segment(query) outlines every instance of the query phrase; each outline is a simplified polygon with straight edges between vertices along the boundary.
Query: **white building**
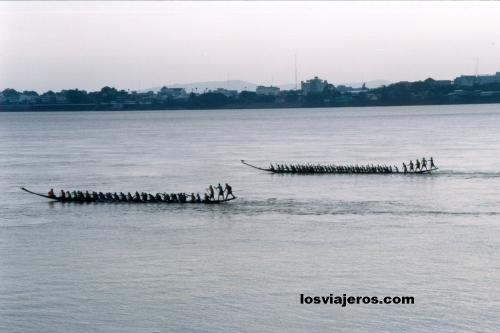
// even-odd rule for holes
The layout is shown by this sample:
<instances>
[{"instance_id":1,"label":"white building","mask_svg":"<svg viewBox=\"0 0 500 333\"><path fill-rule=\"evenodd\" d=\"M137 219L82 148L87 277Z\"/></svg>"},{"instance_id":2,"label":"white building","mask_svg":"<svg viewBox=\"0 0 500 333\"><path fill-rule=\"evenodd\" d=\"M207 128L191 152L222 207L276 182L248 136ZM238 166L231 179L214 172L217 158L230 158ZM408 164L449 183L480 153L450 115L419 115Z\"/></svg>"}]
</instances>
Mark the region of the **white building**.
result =
<instances>
[{"instance_id":1,"label":"white building","mask_svg":"<svg viewBox=\"0 0 500 333\"><path fill-rule=\"evenodd\" d=\"M493 75L481 75L477 76L477 80L478 84L483 85L483 84L500 83L500 72L497 72Z\"/></svg>"},{"instance_id":2,"label":"white building","mask_svg":"<svg viewBox=\"0 0 500 333\"><path fill-rule=\"evenodd\" d=\"M182 99L188 98L188 96L184 88L168 88L164 86L165 87L162 87L158 93L161 97L165 98Z\"/></svg>"},{"instance_id":3,"label":"white building","mask_svg":"<svg viewBox=\"0 0 500 333\"><path fill-rule=\"evenodd\" d=\"M461 86L472 86L476 84L478 85L482 85L496 83L500 83L500 72L496 72L495 74L491 75L480 75L476 76L470 75L461 75L461 76L454 79L454 85Z\"/></svg>"},{"instance_id":4,"label":"white building","mask_svg":"<svg viewBox=\"0 0 500 333\"><path fill-rule=\"evenodd\" d=\"M19 96L18 102L23 103L35 103L38 99L38 95L32 94L21 93Z\"/></svg>"},{"instance_id":5,"label":"white building","mask_svg":"<svg viewBox=\"0 0 500 333\"><path fill-rule=\"evenodd\" d=\"M267 86L257 86L256 89L256 94L259 95L265 95L278 96L280 92L280 88L279 87Z\"/></svg>"},{"instance_id":6,"label":"white building","mask_svg":"<svg viewBox=\"0 0 500 333\"><path fill-rule=\"evenodd\" d=\"M322 93L325 88L328 84L329 83L325 80L321 80L316 75L314 78L306 81L301 81L301 89L303 94L314 93Z\"/></svg>"}]
</instances>

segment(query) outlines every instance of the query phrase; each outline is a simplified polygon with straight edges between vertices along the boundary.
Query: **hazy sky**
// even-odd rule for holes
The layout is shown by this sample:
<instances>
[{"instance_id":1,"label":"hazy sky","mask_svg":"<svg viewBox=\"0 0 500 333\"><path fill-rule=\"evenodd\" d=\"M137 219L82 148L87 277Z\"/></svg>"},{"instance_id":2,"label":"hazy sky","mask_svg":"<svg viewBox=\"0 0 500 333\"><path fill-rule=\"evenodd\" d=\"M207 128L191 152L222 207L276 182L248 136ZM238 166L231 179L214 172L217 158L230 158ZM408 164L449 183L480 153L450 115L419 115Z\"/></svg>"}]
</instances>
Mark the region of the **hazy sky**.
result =
<instances>
[{"instance_id":1,"label":"hazy sky","mask_svg":"<svg viewBox=\"0 0 500 333\"><path fill-rule=\"evenodd\" d=\"M474 74L478 57L480 74L500 71L500 2L267 2L1 2L0 7L0 90L6 87L44 91L49 89L76 88L94 90L106 85L127 89L137 89L173 83L238 79L265 84L294 83L294 54L297 55L299 81L317 75L332 82L354 82L382 79L393 81L425 79L430 76L439 79L449 79L461 74Z\"/></svg>"}]
</instances>

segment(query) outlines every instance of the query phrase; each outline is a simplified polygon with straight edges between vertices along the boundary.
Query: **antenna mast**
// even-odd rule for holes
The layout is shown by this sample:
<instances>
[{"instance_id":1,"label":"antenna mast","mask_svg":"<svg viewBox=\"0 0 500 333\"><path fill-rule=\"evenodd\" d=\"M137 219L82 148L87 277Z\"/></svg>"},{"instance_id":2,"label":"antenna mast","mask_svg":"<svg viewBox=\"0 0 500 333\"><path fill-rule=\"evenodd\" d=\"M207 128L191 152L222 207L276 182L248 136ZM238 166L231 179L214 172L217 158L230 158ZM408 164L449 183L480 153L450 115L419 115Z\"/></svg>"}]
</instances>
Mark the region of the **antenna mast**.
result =
<instances>
[{"instance_id":1,"label":"antenna mast","mask_svg":"<svg viewBox=\"0 0 500 333\"><path fill-rule=\"evenodd\" d=\"M295 79L295 90L297 90L297 56L298 55L294 54L294 63Z\"/></svg>"}]
</instances>

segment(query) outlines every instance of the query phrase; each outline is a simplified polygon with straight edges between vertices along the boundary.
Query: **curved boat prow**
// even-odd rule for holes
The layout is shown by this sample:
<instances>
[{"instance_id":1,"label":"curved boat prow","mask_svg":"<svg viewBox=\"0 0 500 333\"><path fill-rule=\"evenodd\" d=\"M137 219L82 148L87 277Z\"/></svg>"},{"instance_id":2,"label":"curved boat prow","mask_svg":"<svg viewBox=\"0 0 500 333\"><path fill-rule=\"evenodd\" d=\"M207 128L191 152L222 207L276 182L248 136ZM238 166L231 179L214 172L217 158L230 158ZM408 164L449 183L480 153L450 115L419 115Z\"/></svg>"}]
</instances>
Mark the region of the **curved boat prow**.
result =
<instances>
[{"instance_id":1,"label":"curved boat prow","mask_svg":"<svg viewBox=\"0 0 500 333\"><path fill-rule=\"evenodd\" d=\"M50 197L50 196L39 193L38 193L31 191L24 187L20 187L20 189L28 193L42 197L57 201L58 199L54 197Z\"/></svg>"},{"instance_id":2,"label":"curved boat prow","mask_svg":"<svg viewBox=\"0 0 500 333\"><path fill-rule=\"evenodd\" d=\"M246 162L244 161L246 160L241 160L241 163L256 169L264 171L272 171L271 169L261 168L253 165Z\"/></svg>"}]
</instances>

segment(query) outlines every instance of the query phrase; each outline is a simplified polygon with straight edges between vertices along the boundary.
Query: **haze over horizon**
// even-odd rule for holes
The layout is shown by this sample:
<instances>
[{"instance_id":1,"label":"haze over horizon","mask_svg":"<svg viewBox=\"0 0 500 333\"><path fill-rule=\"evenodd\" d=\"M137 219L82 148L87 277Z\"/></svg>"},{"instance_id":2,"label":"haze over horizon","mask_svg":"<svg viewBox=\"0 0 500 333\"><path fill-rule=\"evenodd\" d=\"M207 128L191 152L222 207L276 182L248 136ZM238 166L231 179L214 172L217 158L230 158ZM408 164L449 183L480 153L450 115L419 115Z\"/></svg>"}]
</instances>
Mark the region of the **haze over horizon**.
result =
<instances>
[{"instance_id":1,"label":"haze over horizon","mask_svg":"<svg viewBox=\"0 0 500 333\"><path fill-rule=\"evenodd\" d=\"M432 77L436 79L450 79L463 74L500 72L500 5L496 2L280 2L1 2L0 7L0 89L10 88L42 91L74 88L96 90L106 85L133 90L172 84L212 81L241 80L268 85L292 84L295 80L294 59L296 54L299 82L317 75L334 83L360 82L376 80L413 81Z\"/></svg>"}]
</instances>

